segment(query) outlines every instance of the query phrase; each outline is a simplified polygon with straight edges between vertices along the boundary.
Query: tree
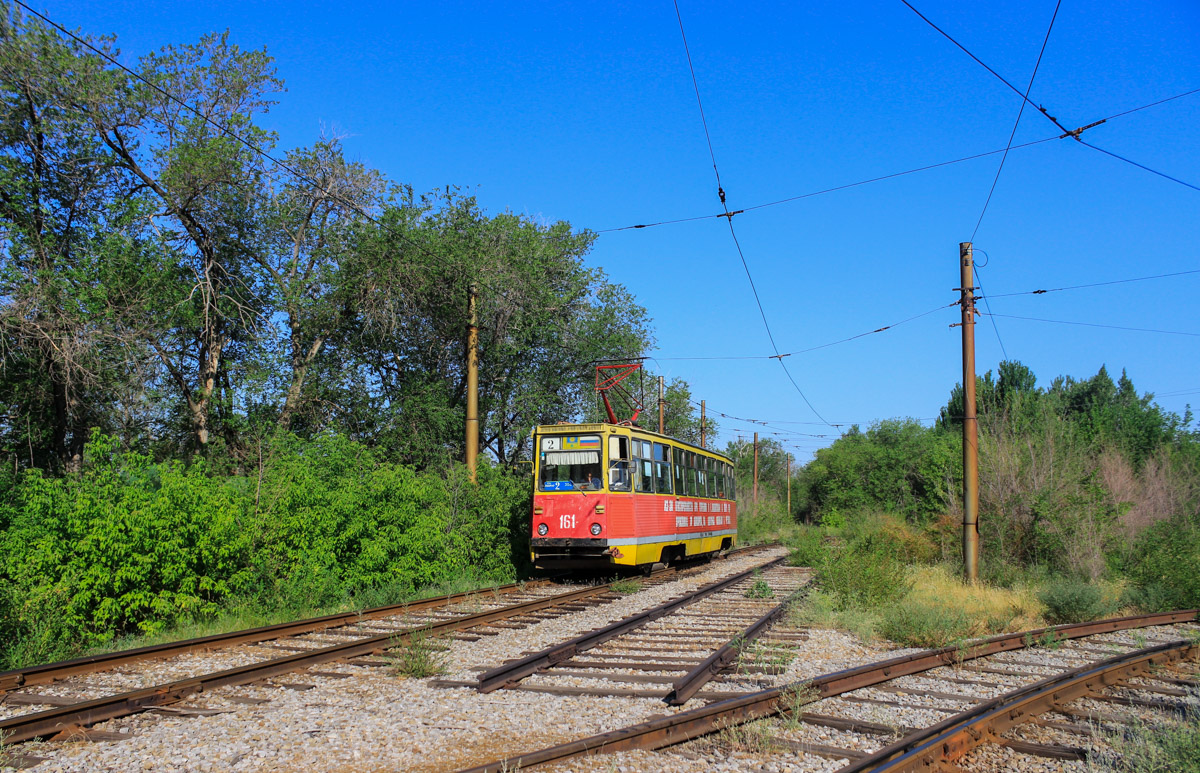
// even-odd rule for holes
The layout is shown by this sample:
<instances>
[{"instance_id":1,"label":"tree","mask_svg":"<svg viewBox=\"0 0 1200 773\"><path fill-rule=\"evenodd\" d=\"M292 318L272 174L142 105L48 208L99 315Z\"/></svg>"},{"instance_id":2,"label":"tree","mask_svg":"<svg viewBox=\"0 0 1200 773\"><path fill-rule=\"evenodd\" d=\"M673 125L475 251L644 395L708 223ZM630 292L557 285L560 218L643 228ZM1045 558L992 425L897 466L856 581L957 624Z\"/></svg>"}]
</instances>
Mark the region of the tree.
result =
<instances>
[{"instance_id":1,"label":"tree","mask_svg":"<svg viewBox=\"0 0 1200 773\"><path fill-rule=\"evenodd\" d=\"M0 254L0 402L6 407L0 431L11 452L32 466L64 467L81 458L88 425L106 422L113 398L129 382L141 358L119 335L105 312L105 288L95 282L99 255L111 256L131 247L131 241L114 235L136 230L141 201L103 144L92 134L87 116L75 107L88 85L103 78L100 59L76 42L66 43L37 20L28 21L6 9L0 13ZM92 42L103 50L111 47L111 41Z\"/></svg>"},{"instance_id":2,"label":"tree","mask_svg":"<svg viewBox=\"0 0 1200 773\"><path fill-rule=\"evenodd\" d=\"M227 402L232 388L222 371L227 357L256 331L262 315L262 283L253 268L263 262L255 257L262 224L264 165L258 150L270 150L275 137L253 124L254 115L267 111L273 94L283 88L265 51L243 51L228 41L228 33L205 35L197 45L169 47L143 58L137 67L141 81L110 72L100 73L81 93L81 108L117 166L134 177L160 207L154 218L174 264L162 267L188 276L174 297L157 299L164 307L152 310L166 316L165 331L147 338L189 410L191 436L198 449L208 445L219 388L224 388Z\"/></svg>"}]
</instances>

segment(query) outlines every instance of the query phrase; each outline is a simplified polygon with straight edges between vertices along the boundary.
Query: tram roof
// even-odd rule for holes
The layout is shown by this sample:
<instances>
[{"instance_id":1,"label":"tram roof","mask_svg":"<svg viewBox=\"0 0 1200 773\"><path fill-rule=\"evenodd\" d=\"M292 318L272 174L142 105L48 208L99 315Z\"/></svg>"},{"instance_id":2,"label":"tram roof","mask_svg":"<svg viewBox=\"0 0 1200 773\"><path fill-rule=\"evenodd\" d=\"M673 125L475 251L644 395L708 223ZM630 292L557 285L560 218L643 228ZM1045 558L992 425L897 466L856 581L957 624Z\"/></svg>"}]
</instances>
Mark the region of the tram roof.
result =
<instances>
[{"instance_id":1,"label":"tram roof","mask_svg":"<svg viewBox=\"0 0 1200 773\"><path fill-rule=\"evenodd\" d=\"M564 422L555 424L537 425L535 429L536 434L605 433L615 433L619 431L631 431L640 435L646 435L667 441L673 444L726 460L732 464L732 460L723 453L710 449L704 448L693 443L669 436L646 428L625 424L614 424L606 422L581 424Z\"/></svg>"}]
</instances>

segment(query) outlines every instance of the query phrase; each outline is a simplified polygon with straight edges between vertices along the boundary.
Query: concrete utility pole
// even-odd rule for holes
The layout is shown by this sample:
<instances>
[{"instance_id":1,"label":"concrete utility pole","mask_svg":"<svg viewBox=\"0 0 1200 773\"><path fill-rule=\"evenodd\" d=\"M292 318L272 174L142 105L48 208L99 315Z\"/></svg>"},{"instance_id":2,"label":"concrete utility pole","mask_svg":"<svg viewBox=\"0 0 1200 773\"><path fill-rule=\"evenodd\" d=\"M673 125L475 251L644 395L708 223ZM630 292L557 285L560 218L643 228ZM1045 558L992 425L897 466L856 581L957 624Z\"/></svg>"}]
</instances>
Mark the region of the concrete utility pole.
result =
<instances>
[{"instance_id":1,"label":"concrete utility pole","mask_svg":"<svg viewBox=\"0 0 1200 773\"><path fill-rule=\"evenodd\" d=\"M478 449L479 424L478 419L478 360L477 289L472 283L469 290L469 320L467 346L467 406L465 438L466 442L465 460L471 482L475 484Z\"/></svg>"},{"instance_id":2,"label":"concrete utility pole","mask_svg":"<svg viewBox=\"0 0 1200 773\"><path fill-rule=\"evenodd\" d=\"M960 243L960 301L962 318L963 382L964 397L963 434L963 478L964 482L963 519L963 556L966 580L973 583L978 580L979 546L978 517L978 436L976 394L974 328L975 311L973 289L973 247L971 242Z\"/></svg>"},{"instance_id":3,"label":"concrete utility pole","mask_svg":"<svg viewBox=\"0 0 1200 773\"><path fill-rule=\"evenodd\" d=\"M758 495L758 480L759 458L758 435L755 431L754 436L753 480L753 501L755 508L755 512L757 515Z\"/></svg>"},{"instance_id":4,"label":"concrete utility pole","mask_svg":"<svg viewBox=\"0 0 1200 773\"><path fill-rule=\"evenodd\" d=\"M665 410L664 387L664 377L659 375L658 380L658 430L659 434L665 434Z\"/></svg>"},{"instance_id":5,"label":"concrete utility pole","mask_svg":"<svg viewBox=\"0 0 1200 773\"><path fill-rule=\"evenodd\" d=\"M701 400L700 443L701 447L706 448L706 431L705 427L706 421L706 412L705 401Z\"/></svg>"}]
</instances>

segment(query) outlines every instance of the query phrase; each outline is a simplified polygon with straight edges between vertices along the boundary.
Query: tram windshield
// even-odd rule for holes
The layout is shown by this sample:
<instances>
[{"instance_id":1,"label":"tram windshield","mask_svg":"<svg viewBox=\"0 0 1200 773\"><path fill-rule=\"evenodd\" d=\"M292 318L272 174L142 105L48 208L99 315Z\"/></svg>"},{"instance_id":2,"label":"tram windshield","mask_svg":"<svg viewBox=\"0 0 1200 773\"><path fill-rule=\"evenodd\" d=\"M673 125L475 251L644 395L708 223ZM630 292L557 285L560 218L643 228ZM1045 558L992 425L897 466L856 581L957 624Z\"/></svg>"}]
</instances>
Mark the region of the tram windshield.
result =
<instances>
[{"instance_id":1,"label":"tram windshield","mask_svg":"<svg viewBox=\"0 0 1200 773\"><path fill-rule=\"evenodd\" d=\"M597 435L575 435L541 437L539 444L539 478L541 491L590 490L599 490L603 488L602 452L602 438Z\"/></svg>"}]
</instances>

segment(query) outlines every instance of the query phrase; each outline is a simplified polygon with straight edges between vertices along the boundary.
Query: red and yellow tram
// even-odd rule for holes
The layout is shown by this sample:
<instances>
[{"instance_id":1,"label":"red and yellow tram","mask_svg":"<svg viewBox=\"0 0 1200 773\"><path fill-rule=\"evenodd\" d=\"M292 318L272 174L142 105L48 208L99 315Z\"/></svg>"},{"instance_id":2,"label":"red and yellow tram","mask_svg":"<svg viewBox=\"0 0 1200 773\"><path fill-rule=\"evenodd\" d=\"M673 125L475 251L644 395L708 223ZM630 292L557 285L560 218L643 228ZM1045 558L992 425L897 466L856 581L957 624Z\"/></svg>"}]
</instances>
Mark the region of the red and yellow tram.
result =
<instances>
[{"instance_id":1,"label":"red and yellow tram","mask_svg":"<svg viewBox=\"0 0 1200 773\"><path fill-rule=\"evenodd\" d=\"M544 425L534 428L534 493L532 523L532 556L535 566L546 568L600 568L613 565L640 566L715 553L736 544L737 524L734 473L731 461L721 454L635 426L599 423Z\"/></svg>"}]
</instances>

